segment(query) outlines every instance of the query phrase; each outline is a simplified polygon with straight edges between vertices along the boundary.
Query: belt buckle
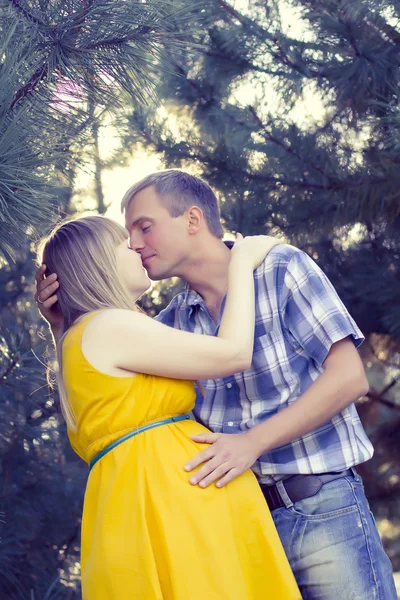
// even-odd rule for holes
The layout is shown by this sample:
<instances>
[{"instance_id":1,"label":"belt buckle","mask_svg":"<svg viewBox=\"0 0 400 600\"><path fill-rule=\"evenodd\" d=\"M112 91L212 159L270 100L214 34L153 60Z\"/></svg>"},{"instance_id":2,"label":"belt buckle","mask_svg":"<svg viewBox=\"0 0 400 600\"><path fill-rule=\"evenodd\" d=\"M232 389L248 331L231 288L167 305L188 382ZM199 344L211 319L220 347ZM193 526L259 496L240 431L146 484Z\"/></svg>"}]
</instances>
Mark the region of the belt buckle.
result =
<instances>
[{"instance_id":1,"label":"belt buckle","mask_svg":"<svg viewBox=\"0 0 400 600\"><path fill-rule=\"evenodd\" d=\"M271 512L276 509L285 506L281 496L275 484L270 486L265 484L260 484L260 487L263 494L266 502Z\"/></svg>"}]
</instances>

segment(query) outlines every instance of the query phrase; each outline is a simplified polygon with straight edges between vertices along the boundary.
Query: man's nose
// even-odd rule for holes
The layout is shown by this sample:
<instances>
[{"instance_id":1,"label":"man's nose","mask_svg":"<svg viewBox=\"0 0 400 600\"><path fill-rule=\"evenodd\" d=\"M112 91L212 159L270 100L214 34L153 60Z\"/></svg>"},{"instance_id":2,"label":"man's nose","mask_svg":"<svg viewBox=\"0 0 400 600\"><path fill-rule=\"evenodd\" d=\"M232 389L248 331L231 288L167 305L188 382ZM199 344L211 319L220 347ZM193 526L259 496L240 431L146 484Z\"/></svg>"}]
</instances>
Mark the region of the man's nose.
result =
<instances>
[{"instance_id":1,"label":"man's nose","mask_svg":"<svg viewBox=\"0 0 400 600\"><path fill-rule=\"evenodd\" d=\"M144 248L144 244L142 236L131 234L130 239L130 247L137 252L139 252Z\"/></svg>"}]
</instances>

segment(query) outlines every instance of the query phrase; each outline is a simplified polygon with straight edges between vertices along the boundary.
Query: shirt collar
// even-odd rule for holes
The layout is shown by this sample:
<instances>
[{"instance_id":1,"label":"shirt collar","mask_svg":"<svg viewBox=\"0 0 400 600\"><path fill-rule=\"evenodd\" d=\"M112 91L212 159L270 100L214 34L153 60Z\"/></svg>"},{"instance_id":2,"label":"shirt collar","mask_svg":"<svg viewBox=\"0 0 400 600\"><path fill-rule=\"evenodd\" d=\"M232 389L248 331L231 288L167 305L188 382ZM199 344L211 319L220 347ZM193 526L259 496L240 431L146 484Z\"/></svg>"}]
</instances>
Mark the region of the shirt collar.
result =
<instances>
[{"instance_id":1,"label":"shirt collar","mask_svg":"<svg viewBox=\"0 0 400 600\"><path fill-rule=\"evenodd\" d=\"M190 284L186 283L183 294L183 299L181 305L182 308L193 307L197 305L203 305L204 301L200 294L194 290L190 288Z\"/></svg>"}]
</instances>

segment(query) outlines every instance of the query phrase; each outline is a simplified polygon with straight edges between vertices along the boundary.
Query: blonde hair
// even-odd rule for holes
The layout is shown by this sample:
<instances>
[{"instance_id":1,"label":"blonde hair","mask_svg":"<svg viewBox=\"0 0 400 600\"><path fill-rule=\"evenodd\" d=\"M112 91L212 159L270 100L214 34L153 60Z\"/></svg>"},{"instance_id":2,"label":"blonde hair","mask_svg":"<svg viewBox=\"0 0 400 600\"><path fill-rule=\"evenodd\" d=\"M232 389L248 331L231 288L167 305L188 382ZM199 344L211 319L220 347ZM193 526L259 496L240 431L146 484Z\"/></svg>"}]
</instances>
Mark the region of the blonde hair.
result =
<instances>
[{"instance_id":1,"label":"blonde hair","mask_svg":"<svg viewBox=\"0 0 400 600\"><path fill-rule=\"evenodd\" d=\"M38 250L38 262L46 265L46 277L56 272L59 284L55 309L59 310L64 319L63 335L57 346L57 357L58 363L57 380L63 416L71 429L76 430L76 418L68 399L62 373L62 345L66 334L72 325L84 316L94 311L110 308L120 308L138 310L118 272L116 254L116 248L124 239L128 240L128 233L126 229L112 220L102 216L88 216L75 219L59 224L40 242Z\"/></svg>"}]
</instances>

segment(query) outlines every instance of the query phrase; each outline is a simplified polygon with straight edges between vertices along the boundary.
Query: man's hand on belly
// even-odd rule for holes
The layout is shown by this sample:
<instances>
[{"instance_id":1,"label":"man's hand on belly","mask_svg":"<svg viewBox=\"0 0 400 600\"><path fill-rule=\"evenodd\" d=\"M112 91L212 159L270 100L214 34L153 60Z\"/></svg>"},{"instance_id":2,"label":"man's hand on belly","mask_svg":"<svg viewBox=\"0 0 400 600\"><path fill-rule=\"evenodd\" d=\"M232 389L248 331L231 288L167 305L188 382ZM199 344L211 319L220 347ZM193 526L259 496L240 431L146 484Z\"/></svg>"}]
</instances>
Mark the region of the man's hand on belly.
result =
<instances>
[{"instance_id":1,"label":"man's hand on belly","mask_svg":"<svg viewBox=\"0 0 400 600\"><path fill-rule=\"evenodd\" d=\"M233 434L209 433L201 434L191 437L193 441L210 445L207 449L201 452L187 463L184 467L186 471L192 471L202 464L204 465L190 478L189 482L193 485L197 484L201 487L206 487L215 481L217 487L222 487L250 468L258 458L258 449L255 448L253 441L247 433Z\"/></svg>"}]
</instances>

